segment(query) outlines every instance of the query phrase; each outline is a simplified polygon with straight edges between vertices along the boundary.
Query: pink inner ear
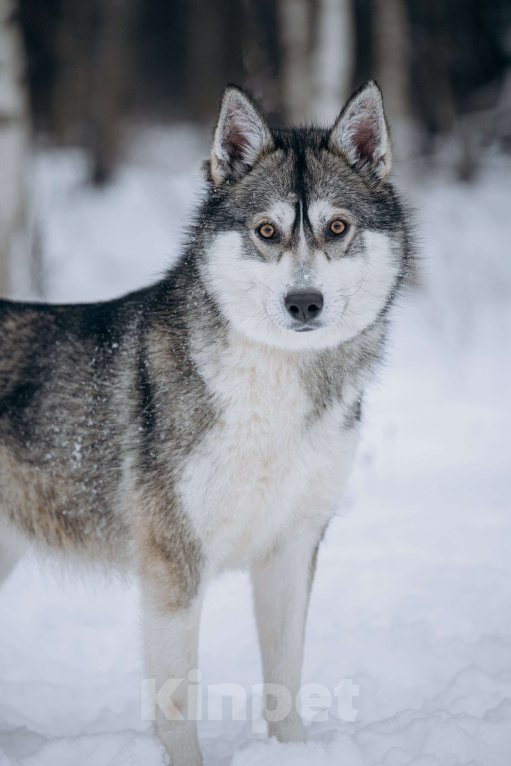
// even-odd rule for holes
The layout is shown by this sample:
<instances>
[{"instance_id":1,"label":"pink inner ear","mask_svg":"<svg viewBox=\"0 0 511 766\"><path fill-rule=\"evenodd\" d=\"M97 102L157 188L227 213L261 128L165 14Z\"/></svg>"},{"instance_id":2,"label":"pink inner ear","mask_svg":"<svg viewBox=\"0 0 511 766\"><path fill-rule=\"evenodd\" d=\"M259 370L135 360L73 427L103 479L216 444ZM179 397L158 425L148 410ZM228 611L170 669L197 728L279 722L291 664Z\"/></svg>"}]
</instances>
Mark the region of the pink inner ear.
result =
<instances>
[{"instance_id":1,"label":"pink inner ear","mask_svg":"<svg viewBox=\"0 0 511 766\"><path fill-rule=\"evenodd\" d=\"M231 160L243 161L247 152L245 152L248 143L247 137L239 131L239 128L234 124L230 124L226 139L226 146L227 152Z\"/></svg>"},{"instance_id":2,"label":"pink inner ear","mask_svg":"<svg viewBox=\"0 0 511 766\"><path fill-rule=\"evenodd\" d=\"M372 125L362 118L358 123L355 123L352 136L357 152L362 159L373 160L377 145L377 137L373 128Z\"/></svg>"}]
</instances>

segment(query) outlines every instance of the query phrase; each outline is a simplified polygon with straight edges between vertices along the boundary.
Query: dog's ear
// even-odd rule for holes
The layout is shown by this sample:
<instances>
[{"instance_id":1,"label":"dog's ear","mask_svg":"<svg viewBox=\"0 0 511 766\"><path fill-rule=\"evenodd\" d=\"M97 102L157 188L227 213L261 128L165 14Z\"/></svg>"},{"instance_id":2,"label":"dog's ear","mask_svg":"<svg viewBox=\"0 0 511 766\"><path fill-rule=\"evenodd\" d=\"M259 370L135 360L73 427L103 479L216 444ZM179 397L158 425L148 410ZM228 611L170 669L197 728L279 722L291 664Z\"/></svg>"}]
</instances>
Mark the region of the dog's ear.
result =
<instances>
[{"instance_id":1,"label":"dog's ear","mask_svg":"<svg viewBox=\"0 0 511 766\"><path fill-rule=\"evenodd\" d=\"M219 185L228 179L237 180L243 176L255 163L262 154L273 149L273 141L269 127L250 98L240 89L235 86L228 86L224 92L222 99L219 117L214 133L209 173L211 178L215 185Z\"/></svg>"},{"instance_id":2,"label":"dog's ear","mask_svg":"<svg viewBox=\"0 0 511 766\"><path fill-rule=\"evenodd\" d=\"M342 154L353 167L361 170L369 169L382 179L386 178L390 171L391 165L391 152L389 132L384 113L382 93L375 81L371 81L352 95L344 107L336 121L329 135L329 147L332 152Z\"/></svg>"}]
</instances>

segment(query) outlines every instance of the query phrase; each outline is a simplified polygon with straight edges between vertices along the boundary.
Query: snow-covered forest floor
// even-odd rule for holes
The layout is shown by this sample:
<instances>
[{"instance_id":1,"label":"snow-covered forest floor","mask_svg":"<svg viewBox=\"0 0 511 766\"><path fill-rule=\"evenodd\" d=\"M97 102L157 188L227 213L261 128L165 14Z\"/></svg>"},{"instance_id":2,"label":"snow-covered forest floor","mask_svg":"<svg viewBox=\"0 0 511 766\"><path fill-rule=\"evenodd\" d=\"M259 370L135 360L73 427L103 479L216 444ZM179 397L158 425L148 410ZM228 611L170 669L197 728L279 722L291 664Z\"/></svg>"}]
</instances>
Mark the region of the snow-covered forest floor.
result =
<instances>
[{"instance_id":1,"label":"snow-covered forest floor","mask_svg":"<svg viewBox=\"0 0 511 766\"><path fill-rule=\"evenodd\" d=\"M439 175L426 178L409 193L417 210L423 257L422 284L396 309L389 357L366 401L364 439L351 490L323 545L311 604L303 682L324 684L332 691L345 678L359 686L355 722L340 721L334 706L327 720L309 723L309 744L284 746L253 733L251 721L200 722L199 729L207 766L283 766L508 766L511 761L511 345L511 189L509 160L493 157L475 185L462 185ZM163 752L140 713L141 663L137 585L44 570L34 561L22 561L0 594L0 766L155 766L165 763ZM157 130L136 146L114 185L98 192L83 184L85 168L79 153L46 151L38 154L35 190L45 257L47 297L54 301L106 299L155 279L177 254L181 231L198 188L198 161L207 151L204 137L185 126L170 133ZM261 678L248 581L243 574L231 573L213 584L208 595L201 634L202 684L238 683L250 690Z\"/></svg>"}]
</instances>

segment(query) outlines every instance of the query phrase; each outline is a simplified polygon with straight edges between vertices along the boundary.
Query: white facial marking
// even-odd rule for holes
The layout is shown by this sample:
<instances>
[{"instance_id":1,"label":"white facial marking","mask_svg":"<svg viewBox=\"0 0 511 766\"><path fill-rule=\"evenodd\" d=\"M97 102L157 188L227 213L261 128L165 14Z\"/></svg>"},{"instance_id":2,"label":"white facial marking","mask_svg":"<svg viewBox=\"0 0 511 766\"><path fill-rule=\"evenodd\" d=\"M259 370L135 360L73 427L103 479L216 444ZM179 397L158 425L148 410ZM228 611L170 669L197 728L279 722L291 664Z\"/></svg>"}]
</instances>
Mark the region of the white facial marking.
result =
<instances>
[{"instance_id":1,"label":"white facial marking","mask_svg":"<svg viewBox=\"0 0 511 766\"><path fill-rule=\"evenodd\" d=\"M360 234L363 246L358 254L329 259L322 250L309 251L307 264L300 264L294 252L284 251L278 259L270 261L246 255L242 235L236 232L223 232L216 236L208 253L207 266L207 277L211 291L231 326L247 337L269 345L295 350L318 349L335 346L354 337L372 323L386 304L399 272L399 266L391 236L383 232L367 231ZM323 311L315 322L313 331L297 332L296 323L285 307L284 300L287 293L300 290L318 291L323 295L324 303Z\"/></svg>"},{"instance_id":2,"label":"white facial marking","mask_svg":"<svg viewBox=\"0 0 511 766\"><path fill-rule=\"evenodd\" d=\"M289 234L293 226L295 219L296 212L295 207L288 202L276 202L270 209L270 214L280 227L285 234Z\"/></svg>"},{"instance_id":3,"label":"white facial marking","mask_svg":"<svg viewBox=\"0 0 511 766\"><path fill-rule=\"evenodd\" d=\"M332 205L328 200L320 199L311 202L308 208L308 218L315 232L321 231L328 222L338 218L345 220L349 223L352 223L352 216L347 212L337 206Z\"/></svg>"},{"instance_id":4,"label":"white facial marking","mask_svg":"<svg viewBox=\"0 0 511 766\"><path fill-rule=\"evenodd\" d=\"M295 219L296 211L293 205L284 201L278 201L269 207L268 210L257 216L257 221L269 220L277 225L278 229L286 236L290 233Z\"/></svg>"},{"instance_id":5,"label":"white facial marking","mask_svg":"<svg viewBox=\"0 0 511 766\"><path fill-rule=\"evenodd\" d=\"M344 305L339 320L342 326L344 341L353 338L373 322L385 305L398 276L399 268L398 261L394 253L391 238L383 232L365 231L362 236L365 244L365 252L360 255L344 257L332 265L337 274L332 280L337 292L339 305Z\"/></svg>"}]
</instances>

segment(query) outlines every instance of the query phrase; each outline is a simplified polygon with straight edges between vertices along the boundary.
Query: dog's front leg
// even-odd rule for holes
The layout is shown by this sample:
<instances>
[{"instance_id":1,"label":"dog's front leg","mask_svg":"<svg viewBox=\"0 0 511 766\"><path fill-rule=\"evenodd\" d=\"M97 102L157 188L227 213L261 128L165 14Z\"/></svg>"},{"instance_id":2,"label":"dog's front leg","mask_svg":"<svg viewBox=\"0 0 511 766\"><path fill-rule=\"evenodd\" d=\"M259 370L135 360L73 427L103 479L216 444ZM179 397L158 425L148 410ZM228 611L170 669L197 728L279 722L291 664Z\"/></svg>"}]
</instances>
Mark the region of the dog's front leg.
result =
<instances>
[{"instance_id":1,"label":"dog's front leg","mask_svg":"<svg viewBox=\"0 0 511 766\"><path fill-rule=\"evenodd\" d=\"M291 711L283 720L272 721L273 715L268 715L270 736L276 736L281 742L294 742L305 741L305 732L302 720L296 708L296 699L300 688L306 618L310 592L314 575L317 550L322 533L317 530L308 530L289 537L277 550L267 557L254 563L252 567L256 619L259 633L265 684L277 684L289 691L292 704Z\"/></svg>"},{"instance_id":2,"label":"dog's front leg","mask_svg":"<svg viewBox=\"0 0 511 766\"><path fill-rule=\"evenodd\" d=\"M187 675L198 668L198 634L202 599L200 593L190 600L179 603L179 599L169 598L170 590L162 587L161 572L158 578L142 577L145 656L148 678L156 681L156 732L170 755L172 766L199 766L203 763L197 739L196 725L195 692L198 687L190 688L189 680L197 680Z\"/></svg>"}]
</instances>

